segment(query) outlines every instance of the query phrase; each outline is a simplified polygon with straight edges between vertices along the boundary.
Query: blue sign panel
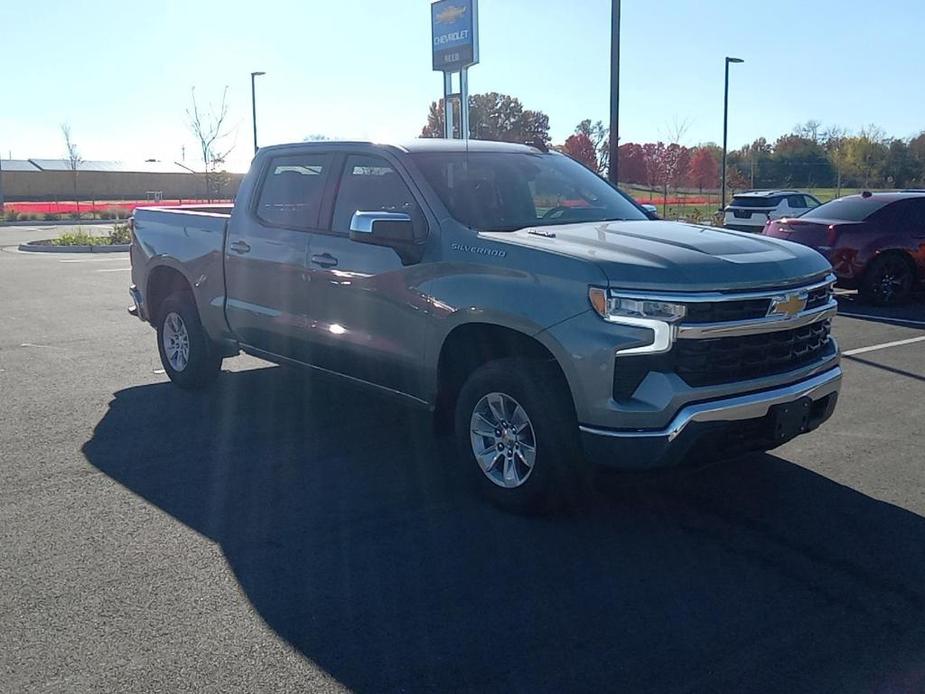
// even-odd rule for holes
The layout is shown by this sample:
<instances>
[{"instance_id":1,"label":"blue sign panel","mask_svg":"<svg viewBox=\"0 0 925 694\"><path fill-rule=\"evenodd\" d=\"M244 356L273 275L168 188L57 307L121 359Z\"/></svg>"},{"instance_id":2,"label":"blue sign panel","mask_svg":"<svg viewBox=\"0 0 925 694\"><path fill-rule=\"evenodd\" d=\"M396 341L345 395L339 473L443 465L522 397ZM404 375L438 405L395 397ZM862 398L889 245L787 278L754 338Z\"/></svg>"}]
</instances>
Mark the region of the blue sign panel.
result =
<instances>
[{"instance_id":1,"label":"blue sign panel","mask_svg":"<svg viewBox=\"0 0 925 694\"><path fill-rule=\"evenodd\" d=\"M433 70L446 72L454 72L478 63L478 35L477 0L440 0L431 4L432 20L432 32Z\"/></svg>"}]
</instances>

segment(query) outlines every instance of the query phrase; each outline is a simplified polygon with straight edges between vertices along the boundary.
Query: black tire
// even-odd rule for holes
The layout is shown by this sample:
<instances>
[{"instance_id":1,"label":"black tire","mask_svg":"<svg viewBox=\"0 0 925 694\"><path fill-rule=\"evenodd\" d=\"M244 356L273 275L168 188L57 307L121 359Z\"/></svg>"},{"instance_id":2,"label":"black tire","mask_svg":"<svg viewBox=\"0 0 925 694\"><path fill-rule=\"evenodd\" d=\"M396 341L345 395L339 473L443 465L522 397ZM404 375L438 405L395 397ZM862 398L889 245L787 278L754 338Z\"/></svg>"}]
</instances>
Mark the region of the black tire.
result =
<instances>
[{"instance_id":1,"label":"black tire","mask_svg":"<svg viewBox=\"0 0 925 694\"><path fill-rule=\"evenodd\" d=\"M186 292L171 294L161 305L157 320L157 341L161 362L166 373L172 382L183 388L194 389L205 387L213 381L221 371L222 357L210 341L201 324L196 306L192 296ZM165 332L172 331L176 334L176 328L179 324L174 320L175 315L179 317L188 339L188 359L185 364L173 363L168 356L165 345ZM167 326L170 319L172 328Z\"/></svg>"},{"instance_id":2,"label":"black tire","mask_svg":"<svg viewBox=\"0 0 925 694\"><path fill-rule=\"evenodd\" d=\"M487 498L503 509L519 513L545 512L576 504L583 496L588 480L587 465L580 451L577 422L571 395L561 373L555 364L534 359L506 358L487 363L474 371L467 379L460 392L455 409L455 433L459 459L473 482ZM527 468L524 456L514 459L525 480L517 486L505 487L503 481L492 481L490 473L483 470L476 456L470 430L476 408L488 395L494 393L505 394L526 412L534 446L533 465ZM497 461L501 468L489 463L492 473L503 477L507 470L503 455ZM483 437L477 442L484 451L493 450L489 444L494 439Z\"/></svg>"},{"instance_id":3,"label":"black tire","mask_svg":"<svg viewBox=\"0 0 925 694\"><path fill-rule=\"evenodd\" d=\"M871 262L865 273L860 289L860 293L865 300L876 305L885 305L898 304L908 300L913 288L915 278L913 266L905 257L898 253L892 252L880 255Z\"/></svg>"}]
</instances>

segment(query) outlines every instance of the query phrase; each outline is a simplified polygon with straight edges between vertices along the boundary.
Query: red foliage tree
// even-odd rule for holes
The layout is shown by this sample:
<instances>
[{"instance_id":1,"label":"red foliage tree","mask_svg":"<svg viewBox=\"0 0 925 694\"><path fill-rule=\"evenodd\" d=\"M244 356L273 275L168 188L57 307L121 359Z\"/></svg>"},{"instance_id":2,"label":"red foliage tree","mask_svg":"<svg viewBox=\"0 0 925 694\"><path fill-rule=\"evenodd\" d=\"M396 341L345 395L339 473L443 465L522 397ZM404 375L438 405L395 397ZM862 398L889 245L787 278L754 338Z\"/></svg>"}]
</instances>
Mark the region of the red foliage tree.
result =
<instances>
[{"instance_id":1,"label":"red foliage tree","mask_svg":"<svg viewBox=\"0 0 925 694\"><path fill-rule=\"evenodd\" d=\"M694 150L692 155L688 173L691 184L697 187L702 194L704 188L711 189L716 189L719 185L719 166L714 156L707 148L699 147Z\"/></svg>"},{"instance_id":2,"label":"red foliage tree","mask_svg":"<svg viewBox=\"0 0 925 694\"><path fill-rule=\"evenodd\" d=\"M596 148L589 136L584 133L577 133L567 138L562 149L564 153L588 167L593 171L598 171L598 162Z\"/></svg>"},{"instance_id":3,"label":"red foliage tree","mask_svg":"<svg viewBox=\"0 0 925 694\"><path fill-rule=\"evenodd\" d=\"M619 162L619 174L621 181L629 183L643 184L647 183L646 162L643 147L635 143L627 143L622 145L618 148Z\"/></svg>"}]
</instances>

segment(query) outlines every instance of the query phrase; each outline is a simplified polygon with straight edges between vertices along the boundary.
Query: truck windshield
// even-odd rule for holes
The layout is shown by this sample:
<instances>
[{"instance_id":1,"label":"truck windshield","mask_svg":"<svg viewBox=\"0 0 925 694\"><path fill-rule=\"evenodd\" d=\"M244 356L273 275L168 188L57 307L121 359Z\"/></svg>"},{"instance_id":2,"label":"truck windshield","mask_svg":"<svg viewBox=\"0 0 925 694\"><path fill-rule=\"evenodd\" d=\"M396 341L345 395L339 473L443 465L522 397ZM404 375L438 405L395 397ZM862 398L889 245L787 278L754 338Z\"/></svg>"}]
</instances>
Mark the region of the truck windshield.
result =
<instances>
[{"instance_id":1,"label":"truck windshield","mask_svg":"<svg viewBox=\"0 0 925 694\"><path fill-rule=\"evenodd\" d=\"M521 152L424 152L412 154L413 159L453 217L466 226L483 231L511 231L527 227L616 220L647 220L642 211L622 194L582 165L563 155Z\"/></svg>"}]
</instances>

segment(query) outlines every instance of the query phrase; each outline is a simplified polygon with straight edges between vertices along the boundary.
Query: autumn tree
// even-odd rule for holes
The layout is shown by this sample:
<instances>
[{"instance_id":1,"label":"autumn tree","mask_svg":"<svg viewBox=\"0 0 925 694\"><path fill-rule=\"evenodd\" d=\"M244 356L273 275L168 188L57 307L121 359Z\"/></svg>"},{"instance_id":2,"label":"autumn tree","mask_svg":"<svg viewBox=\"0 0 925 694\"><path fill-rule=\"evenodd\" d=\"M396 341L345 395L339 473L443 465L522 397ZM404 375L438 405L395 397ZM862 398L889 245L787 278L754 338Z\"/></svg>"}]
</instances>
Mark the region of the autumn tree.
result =
<instances>
[{"instance_id":1,"label":"autumn tree","mask_svg":"<svg viewBox=\"0 0 925 694\"><path fill-rule=\"evenodd\" d=\"M583 164L594 171L598 171L597 149L589 136L583 133L580 133L571 135L567 138L562 148L562 152Z\"/></svg>"},{"instance_id":2,"label":"autumn tree","mask_svg":"<svg viewBox=\"0 0 925 694\"><path fill-rule=\"evenodd\" d=\"M609 165L609 129L600 120L593 122L589 119L584 119L575 127L575 134L586 136L594 148L597 164L596 171L603 176L607 172Z\"/></svg>"},{"instance_id":3,"label":"autumn tree","mask_svg":"<svg viewBox=\"0 0 925 694\"><path fill-rule=\"evenodd\" d=\"M619 170L621 180L628 183L646 184L648 182L647 175L647 168L645 152L642 145L635 143L627 143L622 145L618 148Z\"/></svg>"},{"instance_id":4,"label":"autumn tree","mask_svg":"<svg viewBox=\"0 0 925 694\"><path fill-rule=\"evenodd\" d=\"M469 136L474 139L527 143L538 142L549 143L549 117L540 111L525 109L519 99L495 92L469 96ZM444 105L442 99L431 103L426 124L422 130L421 137L444 137Z\"/></svg>"},{"instance_id":5,"label":"autumn tree","mask_svg":"<svg viewBox=\"0 0 925 694\"><path fill-rule=\"evenodd\" d=\"M691 184L697 187L702 195L705 188L712 189L719 187L719 166L716 159L711 151L706 147L696 147L691 156L688 176Z\"/></svg>"}]
</instances>

